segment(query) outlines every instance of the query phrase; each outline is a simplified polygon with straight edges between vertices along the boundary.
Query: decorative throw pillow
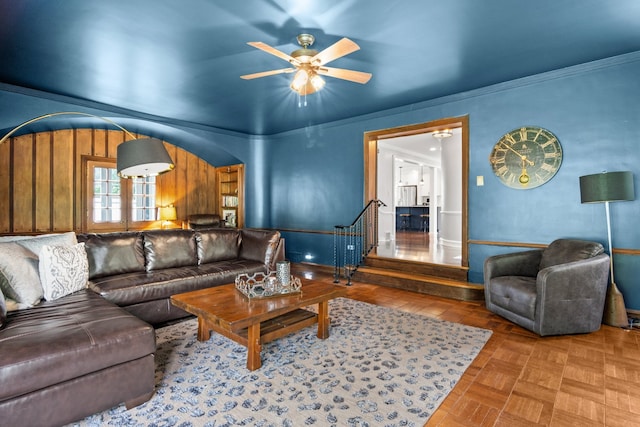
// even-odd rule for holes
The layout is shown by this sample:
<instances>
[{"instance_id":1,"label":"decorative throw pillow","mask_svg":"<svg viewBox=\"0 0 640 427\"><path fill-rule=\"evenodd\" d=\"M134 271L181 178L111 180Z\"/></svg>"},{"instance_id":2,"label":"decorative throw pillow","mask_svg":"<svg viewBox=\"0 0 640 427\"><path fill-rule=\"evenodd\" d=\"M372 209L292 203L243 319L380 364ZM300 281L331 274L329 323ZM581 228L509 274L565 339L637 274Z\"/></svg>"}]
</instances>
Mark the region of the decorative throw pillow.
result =
<instances>
[{"instance_id":1,"label":"decorative throw pillow","mask_svg":"<svg viewBox=\"0 0 640 427\"><path fill-rule=\"evenodd\" d=\"M24 240L35 239L47 238L52 236L56 236L58 237L62 236L62 238L67 238L73 234L75 237L75 232L66 232L64 233L54 233L35 235L14 235L0 236L0 242L12 242Z\"/></svg>"},{"instance_id":2,"label":"decorative throw pillow","mask_svg":"<svg viewBox=\"0 0 640 427\"><path fill-rule=\"evenodd\" d=\"M20 310L24 308L30 308L28 307L22 306L15 301L6 297L5 298L6 311L8 312Z\"/></svg>"},{"instance_id":3,"label":"decorative throw pillow","mask_svg":"<svg viewBox=\"0 0 640 427\"><path fill-rule=\"evenodd\" d=\"M7 310L5 301L4 296L2 292L0 292L0 330L4 328L6 326L7 320Z\"/></svg>"},{"instance_id":4,"label":"decorative throw pillow","mask_svg":"<svg viewBox=\"0 0 640 427\"><path fill-rule=\"evenodd\" d=\"M244 259L256 261L263 263L267 266L269 266L274 256L281 236L279 231L271 231L253 230L241 229L241 245L239 253L239 257Z\"/></svg>"},{"instance_id":5,"label":"decorative throw pillow","mask_svg":"<svg viewBox=\"0 0 640 427\"><path fill-rule=\"evenodd\" d=\"M18 241L21 240L25 240L30 239L35 237L37 236L25 235L10 235L8 236L0 236L0 241L1 243Z\"/></svg>"},{"instance_id":6,"label":"decorative throw pillow","mask_svg":"<svg viewBox=\"0 0 640 427\"><path fill-rule=\"evenodd\" d=\"M32 251L37 256L39 256L41 248L45 245L53 245L60 246L62 245L69 246L77 244L77 240L75 232L67 232L63 233L36 236L32 238L16 241L16 243Z\"/></svg>"},{"instance_id":7,"label":"decorative throw pillow","mask_svg":"<svg viewBox=\"0 0 640 427\"><path fill-rule=\"evenodd\" d=\"M22 308L30 307L38 303L42 299L43 293L38 272L38 257L30 250L22 246L15 242L0 243L0 288L6 298L13 300Z\"/></svg>"},{"instance_id":8,"label":"decorative throw pillow","mask_svg":"<svg viewBox=\"0 0 640 427\"><path fill-rule=\"evenodd\" d=\"M86 253L84 247L84 243L80 243L73 246L53 246L45 245L41 247L39 269L45 300L53 300L82 289L86 288L88 280L88 263Z\"/></svg>"}]
</instances>

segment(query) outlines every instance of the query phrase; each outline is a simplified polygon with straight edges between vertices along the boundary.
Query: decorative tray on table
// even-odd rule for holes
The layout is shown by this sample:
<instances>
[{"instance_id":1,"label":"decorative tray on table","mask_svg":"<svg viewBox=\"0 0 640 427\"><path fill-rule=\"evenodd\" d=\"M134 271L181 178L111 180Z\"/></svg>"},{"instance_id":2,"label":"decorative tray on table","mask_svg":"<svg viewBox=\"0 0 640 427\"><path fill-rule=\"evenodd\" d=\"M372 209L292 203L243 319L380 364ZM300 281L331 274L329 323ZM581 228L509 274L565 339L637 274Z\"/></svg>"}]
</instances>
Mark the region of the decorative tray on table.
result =
<instances>
[{"instance_id":1,"label":"decorative tray on table","mask_svg":"<svg viewBox=\"0 0 640 427\"><path fill-rule=\"evenodd\" d=\"M278 278L276 272L272 272L267 274L263 273L256 273L252 275L244 274L239 274L235 280L235 285L236 289L249 298L265 298L297 293L301 292L302 285L300 279L290 275L289 283L282 283Z\"/></svg>"}]
</instances>

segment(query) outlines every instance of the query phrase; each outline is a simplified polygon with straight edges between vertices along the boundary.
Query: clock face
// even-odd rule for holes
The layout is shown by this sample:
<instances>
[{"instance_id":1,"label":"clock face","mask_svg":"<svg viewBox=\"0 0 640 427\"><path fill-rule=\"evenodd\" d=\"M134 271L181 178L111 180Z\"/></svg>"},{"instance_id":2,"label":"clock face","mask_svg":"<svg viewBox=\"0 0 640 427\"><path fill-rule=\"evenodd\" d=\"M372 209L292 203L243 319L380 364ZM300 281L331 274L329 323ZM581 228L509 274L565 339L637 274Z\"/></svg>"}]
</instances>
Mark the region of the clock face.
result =
<instances>
[{"instance_id":1,"label":"clock face","mask_svg":"<svg viewBox=\"0 0 640 427\"><path fill-rule=\"evenodd\" d=\"M521 127L505 134L495 145L489 158L493 171L503 184L515 189L531 189L539 186L547 182L556 174L562 162L562 148L554 134L547 130L539 127Z\"/></svg>"}]
</instances>

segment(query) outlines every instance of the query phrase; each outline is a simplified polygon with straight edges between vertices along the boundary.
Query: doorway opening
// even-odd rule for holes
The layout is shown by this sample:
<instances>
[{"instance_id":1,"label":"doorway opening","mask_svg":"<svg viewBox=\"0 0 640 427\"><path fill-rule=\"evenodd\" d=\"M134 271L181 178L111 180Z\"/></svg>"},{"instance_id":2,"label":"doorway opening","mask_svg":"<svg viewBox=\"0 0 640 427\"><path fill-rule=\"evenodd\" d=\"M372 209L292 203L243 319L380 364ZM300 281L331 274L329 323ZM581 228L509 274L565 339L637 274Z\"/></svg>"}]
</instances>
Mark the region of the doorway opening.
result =
<instances>
[{"instance_id":1,"label":"doorway opening","mask_svg":"<svg viewBox=\"0 0 640 427\"><path fill-rule=\"evenodd\" d=\"M365 200L380 199L388 206L381 208L379 216L379 244L374 256L402 261L451 266L468 269L468 139L468 116L435 120L424 123L368 132L364 133L365 173ZM434 132L447 131L452 134L452 138L434 138ZM441 151L428 151L434 147Z\"/></svg>"}]
</instances>

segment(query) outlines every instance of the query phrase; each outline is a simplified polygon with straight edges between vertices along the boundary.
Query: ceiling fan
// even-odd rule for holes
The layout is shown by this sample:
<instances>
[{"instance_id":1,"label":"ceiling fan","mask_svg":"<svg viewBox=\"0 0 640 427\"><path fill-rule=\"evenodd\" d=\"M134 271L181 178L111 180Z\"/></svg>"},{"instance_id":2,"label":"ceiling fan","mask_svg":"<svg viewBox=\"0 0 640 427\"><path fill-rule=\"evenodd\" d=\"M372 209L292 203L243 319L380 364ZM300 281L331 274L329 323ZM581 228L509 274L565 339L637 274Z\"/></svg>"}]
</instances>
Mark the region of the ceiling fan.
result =
<instances>
[{"instance_id":1,"label":"ceiling fan","mask_svg":"<svg viewBox=\"0 0 640 427\"><path fill-rule=\"evenodd\" d=\"M310 34L301 34L297 36L297 40L301 47L288 55L262 42L248 42L249 45L285 60L290 63L292 67L244 75L239 77L247 80L285 73L295 73L290 88L301 95L307 95L321 90L325 83L320 75L346 80L362 84L368 83L373 74L358 71L328 67L325 64L361 49L356 43L347 38L343 38L337 42L320 52L310 48L316 39Z\"/></svg>"}]
</instances>

